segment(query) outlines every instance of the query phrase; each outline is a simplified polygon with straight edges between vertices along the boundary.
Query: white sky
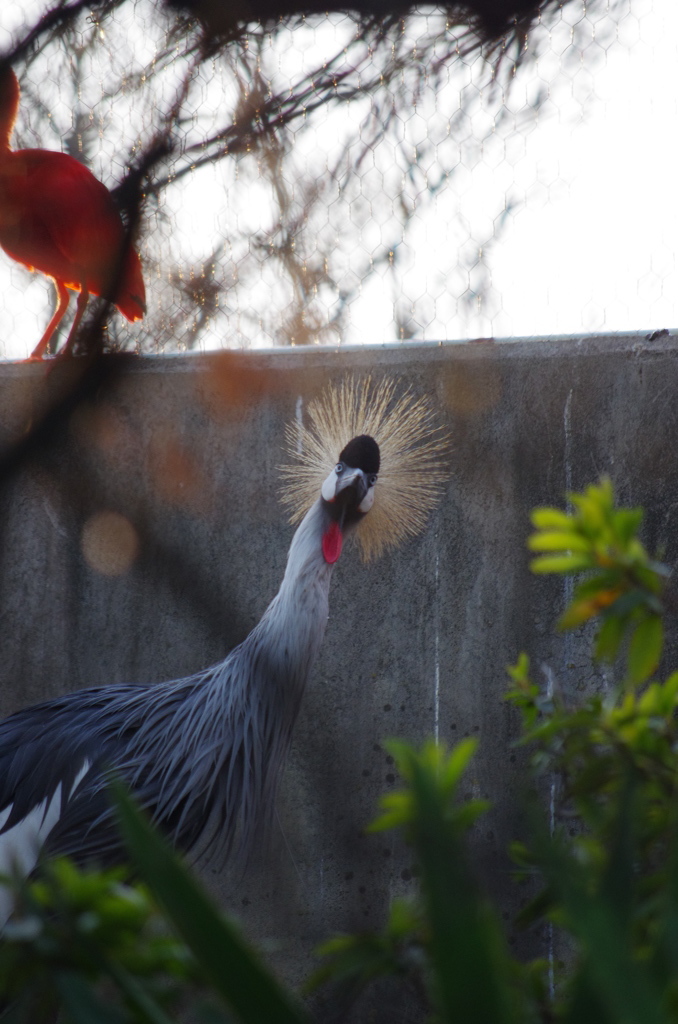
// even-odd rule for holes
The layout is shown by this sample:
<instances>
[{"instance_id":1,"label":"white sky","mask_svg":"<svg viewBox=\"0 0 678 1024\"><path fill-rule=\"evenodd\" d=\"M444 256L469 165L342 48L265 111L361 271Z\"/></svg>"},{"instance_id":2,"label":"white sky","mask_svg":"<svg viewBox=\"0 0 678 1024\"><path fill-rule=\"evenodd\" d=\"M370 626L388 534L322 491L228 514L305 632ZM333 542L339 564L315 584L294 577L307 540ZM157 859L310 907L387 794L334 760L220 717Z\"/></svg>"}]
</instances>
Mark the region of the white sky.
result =
<instances>
[{"instance_id":1,"label":"white sky","mask_svg":"<svg viewBox=\"0 0 678 1024\"><path fill-rule=\"evenodd\" d=\"M533 161L546 181L558 174L567 187L554 199L522 209L493 257L493 278L506 318L497 333L522 335L607 330L614 331L678 327L678 281L676 259L678 240L678 191L676 187L678 108L675 69L678 65L678 5L672 0L635 3L641 37L629 51L616 46L594 79L596 97L586 121L569 130L552 119L529 137L527 161Z\"/></svg>"},{"instance_id":2,"label":"white sky","mask_svg":"<svg viewBox=\"0 0 678 1024\"><path fill-rule=\"evenodd\" d=\"M678 274L676 264L678 229L678 193L676 182L678 95L674 72L678 64L678 4L673 0L633 0L634 18L627 18L620 27L620 42L609 48L605 59L592 64L593 97L585 104L583 119L569 101L576 90L575 81L553 81L553 102L541 110L537 123L508 162L490 158L456 179L412 225L400 288L414 300L424 294L434 295L441 310L422 333L426 340L640 330L678 327ZM474 316L446 313L455 284L446 272L459 241L460 224L469 224L481 235L499 211L507 187L522 198L488 255L495 307ZM0 251L0 352L7 358L25 358L37 341L49 316L47 281L38 274L31 278ZM374 275L352 307L347 341L393 341L393 281ZM215 191L224 185L196 179L187 186L174 244L181 246L181 222L187 226L186 250L198 251L215 219ZM9 23L12 2L0 11L0 43ZM223 330L205 341L204 348L223 344ZM532 69L533 76L544 74L545 63ZM580 75L587 76L586 55Z\"/></svg>"}]
</instances>

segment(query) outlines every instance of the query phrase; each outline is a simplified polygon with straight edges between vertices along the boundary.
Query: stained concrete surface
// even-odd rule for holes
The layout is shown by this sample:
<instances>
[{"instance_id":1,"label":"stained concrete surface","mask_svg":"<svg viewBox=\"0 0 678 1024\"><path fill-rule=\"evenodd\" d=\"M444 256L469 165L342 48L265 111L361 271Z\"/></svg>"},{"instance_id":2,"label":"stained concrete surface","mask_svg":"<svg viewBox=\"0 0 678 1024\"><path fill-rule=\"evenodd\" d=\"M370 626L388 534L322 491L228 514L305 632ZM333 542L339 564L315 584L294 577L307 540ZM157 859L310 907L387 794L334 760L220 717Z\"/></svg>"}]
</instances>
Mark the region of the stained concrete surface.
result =
<instances>
[{"instance_id":1,"label":"stained concrete surface","mask_svg":"<svg viewBox=\"0 0 678 1024\"><path fill-rule=\"evenodd\" d=\"M541 934L514 932L512 919L525 895L512 881L505 846L520 830L521 753L513 748L518 722L504 701L506 667L522 650L567 693L605 685L605 677L590 670L588 635L557 637L552 629L567 596L563 581L531 576L525 546L532 506L563 501L564 494L609 473L623 502L646 506L645 542L675 562L678 494L674 464L678 429L678 344L676 339L610 338L493 343L146 358L133 361L51 426L43 443L5 473L0 494L0 713L83 686L119 681L156 681L196 671L223 657L255 624L280 583L292 532L277 498L284 425L303 415L310 398L345 374L387 375L431 398L453 439L448 488L424 535L371 565L361 563L355 550L345 551L335 572L326 640L298 721L270 846L250 870L203 868L204 879L284 977L296 986L311 970L313 948L330 934L380 925L390 899L416 886L410 850L390 835L365 836L379 796L398 785L383 739L395 736L418 742L436 733L448 743L473 734L481 744L464 789L493 803L473 835L474 860L483 883L496 895L510 941L523 953L546 952ZM66 385L70 368L7 364L0 367L0 457L26 438L49 394ZM416 1005L387 984L355 1010L354 1021L412 1022L422 1019ZM132 526L102 543L97 514L114 511Z\"/></svg>"}]
</instances>

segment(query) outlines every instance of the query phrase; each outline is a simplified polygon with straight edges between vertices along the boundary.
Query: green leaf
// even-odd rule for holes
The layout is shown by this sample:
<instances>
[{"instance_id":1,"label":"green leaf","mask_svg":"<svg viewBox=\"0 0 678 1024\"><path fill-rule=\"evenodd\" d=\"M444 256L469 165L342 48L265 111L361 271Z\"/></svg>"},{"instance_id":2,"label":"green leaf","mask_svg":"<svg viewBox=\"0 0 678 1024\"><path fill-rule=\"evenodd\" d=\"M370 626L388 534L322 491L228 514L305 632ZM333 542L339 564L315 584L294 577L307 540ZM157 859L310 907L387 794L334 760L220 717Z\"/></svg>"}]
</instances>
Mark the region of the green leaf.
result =
<instances>
[{"instance_id":1,"label":"green leaf","mask_svg":"<svg viewBox=\"0 0 678 1024\"><path fill-rule=\"evenodd\" d=\"M623 546L629 543L631 539L638 531L642 523L644 516L643 508L636 508L634 509L619 509L615 510L614 519L614 524L615 530Z\"/></svg>"},{"instance_id":2,"label":"green leaf","mask_svg":"<svg viewBox=\"0 0 678 1024\"><path fill-rule=\"evenodd\" d=\"M489 811L492 807L491 801L478 799L468 801L461 805L455 812L455 820L458 826L463 830L470 828L478 818Z\"/></svg>"},{"instance_id":3,"label":"green leaf","mask_svg":"<svg viewBox=\"0 0 678 1024\"><path fill-rule=\"evenodd\" d=\"M533 573L560 573L564 574L577 572L592 568L593 564L590 557L579 554L566 554L568 555L548 556L544 556L533 559L529 565Z\"/></svg>"},{"instance_id":4,"label":"green leaf","mask_svg":"<svg viewBox=\"0 0 678 1024\"><path fill-rule=\"evenodd\" d=\"M517 683L528 684L529 680L530 658L525 652L521 652L515 665L507 665L506 670L509 677Z\"/></svg>"},{"instance_id":5,"label":"green leaf","mask_svg":"<svg viewBox=\"0 0 678 1024\"><path fill-rule=\"evenodd\" d=\"M567 532L560 532L551 531L533 534L528 538L527 545L531 551L564 551L587 552L591 550L591 542L575 531Z\"/></svg>"},{"instance_id":6,"label":"green leaf","mask_svg":"<svg viewBox=\"0 0 678 1024\"><path fill-rule=\"evenodd\" d=\"M614 591L621 592L620 588L624 585L623 571L618 568L602 570L596 571L595 575L578 581L575 587L574 594L576 598L580 599L597 596L603 591Z\"/></svg>"},{"instance_id":7,"label":"green leaf","mask_svg":"<svg viewBox=\"0 0 678 1024\"><path fill-rule=\"evenodd\" d=\"M73 1024L125 1024L128 1016L110 1004L101 1000L84 976L73 971L59 973L56 978L56 985L63 1003L63 1007ZM147 1018L150 1024L151 1018Z\"/></svg>"},{"instance_id":8,"label":"green leaf","mask_svg":"<svg viewBox=\"0 0 678 1024\"><path fill-rule=\"evenodd\" d=\"M330 955L342 953L351 948L355 941L355 937L351 935L339 935L325 941L317 948L316 952L320 955Z\"/></svg>"},{"instance_id":9,"label":"green leaf","mask_svg":"<svg viewBox=\"0 0 678 1024\"><path fill-rule=\"evenodd\" d=\"M620 596L608 609L609 614L619 617L626 617L646 603L646 595L640 590L636 588Z\"/></svg>"},{"instance_id":10,"label":"green leaf","mask_svg":"<svg viewBox=\"0 0 678 1024\"><path fill-rule=\"evenodd\" d=\"M392 902L389 915L388 928L389 933L393 936L401 938L406 936L421 926L421 913L418 906L414 906L411 900L395 898Z\"/></svg>"},{"instance_id":11,"label":"green leaf","mask_svg":"<svg viewBox=\"0 0 678 1024\"><path fill-rule=\"evenodd\" d=\"M625 620L617 615L609 615L602 621L595 640L594 654L595 660L613 662L617 655L624 634Z\"/></svg>"},{"instance_id":12,"label":"green leaf","mask_svg":"<svg viewBox=\"0 0 678 1024\"><path fill-rule=\"evenodd\" d=\"M569 499L578 510L577 518L588 531L599 532L605 524L607 510L596 490L588 487L586 494L575 493L568 494Z\"/></svg>"},{"instance_id":13,"label":"green leaf","mask_svg":"<svg viewBox=\"0 0 678 1024\"><path fill-rule=\"evenodd\" d=\"M568 531L572 529L575 521L573 517L562 511L553 507L540 507L533 510L530 517L533 524L538 530L564 530Z\"/></svg>"},{"instance_id":14,"label":"green leaf","mask_svg":"<svg viewBox=\"0 0 678 1024\"><path fill-rule=\"evenodd\" d=\"M139 1020L143 1020L145 1024L174 1024L157 1004L140 982L119 964L112 960L107 965L108 972L115 981L120 989L125 995L131 1005L135 1007L139 1016Z\"/></svg>"},{"instance_id":15,"label":"green leaf","mask_svg":"<svg viewBox=\"0 0 678 1024\"><path fill-rule=\"evenodd\" d=\"M478 746L478 740L473 737L469 737L457 743L449 755L443 768L442 782L445 792L451 793L466 769Z\"/></svg>"},{"instance_id":16,"label":"green leaf","mask_svg":"<svg viewBox=\"0 0 678 1024\"><path fill-rule=\"evenodd\" d=\"M405 780L409 781L411 774L411 765L413 754L413 749L407 742L396 739L389 739L384 742L384 747L393 757L398 772Z\"/></svg>"},{"instance_id":17,"label":"green leaf","mask_svg":"<svg viewBox=\"0 0 678 1024\"><path fill-rule=\"evenodd\" d=\"M383 813L366 827L366 832L370 833L387 831L396 827L406 826L412 819L412 802L409 790L404 790L393 793L388 793L381 797L379 802Z\"/></svg>"},{"instance_id":18,"label":"green leaf","mask_svg":"<svg viewBox=\"0 0 678 1024\"><path fill-rule=\"evenodd\" d=\"M419 758L413 763L412 790L417 813L413 832L415 849L421 869L430 933L430 946L441 1020L449 1024L465 1021L484 1021L506 1024L515 1019L510 984L509 957L494 915L485 904L477 891L460 844L456 827L446 816L446 802L435 777Z\"/></svg>"},{"instance_id":19,"label":"green leaf","mask_svg":"<svg viewBox=\"0 0 678 1024\"><path fill-rule=\"evenodd\" d=\"M630 682L637 684L643 682L654 672L658 665L662 652L664 631L662 619L656 615L649 615L639 623L633 634L629 645L628 662L628 671Z\"/></svg>"},{"instance_id":20,"label":"green leaf","mask_svg":"<svg viewBox=\"0 0 678 1024\"><path fill-rule=\"evenodd\" d=\"M609 1019L627 1024L665 1024L666 1019L662 1010L662 996L647 968L634 958L628 934L612 901L599 893L592 893L587 874L566 851L561 841L549 839L542 829L535 842L536 851L548 879L567 912L569 926L581 944L585 957L586 968L599 999L609 1014Z\"/></svg>"},{"instance_id":21,"label":"green leaf","mask_svg":"<svg viewBox=\"0 0 678 1024\"><path fill-rule=\"evenodd\" d=\"M561 1024L620 1024L617 1020L607 1012L607 1008L601 1000L586 964L582 964L573 981L567 1007ZM629 1024L625 1020L624 1024Z\"/></svg>"},{"instance_id":22,"label":"green leaf","mask_svg":"<svg viewBox=\"0 0 678 1024\"><path fill-rule=\"evenodd\" d=\"M569 605L558 621L558 629L565 631L575 629L597 615L599 611L599 606L594 598L586 598L588 599L575 600Z\"/></svg>"},{"instance_id":23,"label":"green leaf","mask_svg":"<svg viewBox=\"0 0 678 1024\"><path fill-rule=\"evenodd\" d=\"M159 837L144 819L120 785L114 782L111 786L122 836L138 871L194 955L204 973L215 989L245 1024L262 1024L266 1020L278 1024L308 1024L308 1017L258 960L233 924L217 911L203 890L163 839Z\"/></svg>"}]
</instances>

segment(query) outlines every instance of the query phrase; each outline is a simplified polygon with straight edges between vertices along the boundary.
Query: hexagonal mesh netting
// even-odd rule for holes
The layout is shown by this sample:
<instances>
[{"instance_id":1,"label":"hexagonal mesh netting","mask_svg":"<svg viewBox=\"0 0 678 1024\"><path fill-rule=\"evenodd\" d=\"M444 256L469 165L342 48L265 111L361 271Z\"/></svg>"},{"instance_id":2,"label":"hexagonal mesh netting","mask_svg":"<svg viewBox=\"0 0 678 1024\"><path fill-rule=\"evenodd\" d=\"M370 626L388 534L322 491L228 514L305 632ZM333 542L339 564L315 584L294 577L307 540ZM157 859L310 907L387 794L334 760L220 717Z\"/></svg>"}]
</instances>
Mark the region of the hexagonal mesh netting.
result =
<instances>
[{"instance_id":1,"label":"hexagonal mesh netting","mask_svg":"<svg viewBox=\"0 0 678 1024\"><path fill-rule=\"evenodd\" d=\"M676 114L672 80L678 24L672 0L621 0L589 4L574 0L548 11L527 38L519 62L515 52L487 51L445 21L444 12L422 8L385 39L375 40L346 15L332 14L251 30L220 48L206 46L196 27L172 17L151 0L115 0L98 17L86 10L62 32L42 35L40 46L21 50L13 60L23 94L12 146L61 150L84 162L112 191L124 181L129 166L143 171L138 233L148 300L148 315L135 325L114 314L107 329L110 346L155 351L296 344L454 339L665 327L676 321L675 203L657 134ZM55 297L48 282L0 252L0 353L10 358L29 354L48 320ZM48 8L44 2L5 1L0 16L0 49L9 54ZM66 338L68 317L53 342Z\"/></svg>"}]
</instances>

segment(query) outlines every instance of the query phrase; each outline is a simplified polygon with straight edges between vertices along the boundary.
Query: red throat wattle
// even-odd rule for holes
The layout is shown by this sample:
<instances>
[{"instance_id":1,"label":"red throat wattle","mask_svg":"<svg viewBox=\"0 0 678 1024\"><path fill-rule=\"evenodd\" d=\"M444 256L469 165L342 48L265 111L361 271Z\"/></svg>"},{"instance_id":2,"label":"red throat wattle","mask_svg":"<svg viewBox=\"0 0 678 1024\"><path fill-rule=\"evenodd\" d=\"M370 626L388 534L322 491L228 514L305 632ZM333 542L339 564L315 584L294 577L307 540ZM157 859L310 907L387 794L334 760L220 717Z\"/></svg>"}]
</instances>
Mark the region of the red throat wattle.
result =
<instances>
[{"instance_id":1,"label":"red throat wattle","mask_svg":"<svg viewBox=\"0 0 678 1024\"><path fill-rule=\"evenodd\" d=\"M341 530L336 522L331 522L327 530L323 535L322 540L322 549L325 560L328 564L334 564L339 558L341 554L343 538Z\"/></svg>"}]
</instances>

